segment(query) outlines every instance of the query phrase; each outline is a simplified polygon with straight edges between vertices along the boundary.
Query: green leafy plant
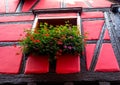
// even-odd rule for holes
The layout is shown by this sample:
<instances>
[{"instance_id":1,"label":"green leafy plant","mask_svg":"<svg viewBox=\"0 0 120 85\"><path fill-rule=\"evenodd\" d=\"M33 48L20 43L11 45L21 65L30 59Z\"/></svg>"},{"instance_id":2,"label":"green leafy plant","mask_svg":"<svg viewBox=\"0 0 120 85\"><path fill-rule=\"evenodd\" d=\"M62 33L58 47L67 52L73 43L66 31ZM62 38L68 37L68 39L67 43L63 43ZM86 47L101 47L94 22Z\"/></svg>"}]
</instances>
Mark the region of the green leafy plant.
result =
<instances>
[{"instance_id":1,"label":"green leafy plant","mask_svg":"<svg viewBox=\"0 0 120 85\"><path fill-rule=\"evenodd\" d=\"M29 30L26 31L26 38L24 39L20 42L23 47L23 52L26 54L44 55L46 55L50 56L50 60L52 60L56 58L56 56L59 56L67 53L70 54L74 54L78 53L78 54L82 52L83 48L84 41L84 37L81 35L80 34L79 29L78 31L77 26L73 25L69 24L71 23L66 22L65 25L55 25L57 26L50 25L47 23L40 23L40 26L33 31Z\"/></svg>"}]
</instances>

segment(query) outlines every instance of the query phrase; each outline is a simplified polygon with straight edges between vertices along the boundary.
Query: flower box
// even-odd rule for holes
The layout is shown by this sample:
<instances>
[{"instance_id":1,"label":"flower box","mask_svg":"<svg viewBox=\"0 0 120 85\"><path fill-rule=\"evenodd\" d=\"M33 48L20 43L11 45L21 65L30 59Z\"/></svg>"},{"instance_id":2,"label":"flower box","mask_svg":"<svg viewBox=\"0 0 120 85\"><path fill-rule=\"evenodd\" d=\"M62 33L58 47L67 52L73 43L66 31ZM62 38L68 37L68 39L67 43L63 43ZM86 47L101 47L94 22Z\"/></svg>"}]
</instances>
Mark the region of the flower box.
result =
<instances>
[{"instance_id":1,"label":"flower box","mask_svg":"<svg viewBox=\"0 0 120 85\"><path fill-rule=\"evenodd\" d=\"M32 29L32 31L30 30L28 30L26 34L26 38L21 42L21 45L23 45L23 52L29 55L30 54L40 55L44 56L45 55L49 56L49 60L51 63L58 59L62 56L67 54L72 55L80 54L81 53L83 49L83 43L84 45L83 39L85 38L81 35L80 26L81 25L77 24L78 22L78 17L76 16L70 18L60 17L51 17L47 19L42 17L42 19L37 16L34 22ZM78 57L77 59L80 61ZM79 67L78 70L80 70ZM78 61L77 64L79 63Z\"/></svg>"},{"instance_id":2,"label":"flower box","mask_svg":"<svg viewBox=\"0 0 120 85\"><path fill-rule=\"evenodd\" d=\"M49 65L48 56L44 56L40 55L36 56L37 55L29 55L29 56L26 62L25 71L24 73L27 74L34 74L47 73L49 72Z\"/></svg>"},{"instance_id":3,"label":"flower box","mask_svg":"<svg viewBox=\"0 0 120 85\"><path fill-rule=\"evenodd\" d=\"M80 70L80 55L78 54L73 55L69 54L65 54L59 57L58 58L56 62L56 73L61 74L67 74L72 73L76 73L80 72L81 68Z\"/></svg>"}]
</instances>

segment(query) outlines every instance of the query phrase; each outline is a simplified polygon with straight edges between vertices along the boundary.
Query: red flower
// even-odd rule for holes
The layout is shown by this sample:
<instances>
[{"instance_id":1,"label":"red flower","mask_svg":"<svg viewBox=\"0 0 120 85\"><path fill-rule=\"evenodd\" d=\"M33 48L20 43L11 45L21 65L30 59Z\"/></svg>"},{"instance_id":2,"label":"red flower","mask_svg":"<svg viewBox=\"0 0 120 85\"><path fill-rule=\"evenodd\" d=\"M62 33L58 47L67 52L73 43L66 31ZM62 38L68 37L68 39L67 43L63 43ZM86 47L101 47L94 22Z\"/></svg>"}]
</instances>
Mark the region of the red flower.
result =
<instances>
[{"instance_id":1,"label":"red flower","mask_svg":"<svg viewBox=\"0 0 120 85\"><path fill-rule=\"evenodd\" d=\"M34 40L39 43L41 41L39 40Z\"/></svg>"},{"instance_id":2,"label":"red flower","mask_svg":"<svg viewBox=\"0 0 120 85\"><path fill-rule=\"evenodd\" d=\"M26 37L30 36L30 33L28 33L25 35Z\"/></svg>"},{"instance_id":3,"label":"red flower","mask_svg":"<svg viewBox=\"0 0 120 85\"><path fill-rule=\"evenodd\" d=\"M59 45L62 45L63 43L63 42L59 40L60 41L57 41L58 46Z\"/></svg>"},{"instance_id":4,"label":"red flower","mask_svg":"<svg viewBox=\"0 0 120 85\"><path fill-rule=\"evenodd\" d=\"M50 34L45 34L46 37L50 36L48 35Z\"/></svg>"},{"instance_id":5,"label":"red flower","mask_svg":"<svg viewBox=\"0 0 120 85\"><path fill-rule=\"evenodd\" d=\"M39 40L31 40L35 43L39 43L41 41Z\"/></svg>"}]
</instances>

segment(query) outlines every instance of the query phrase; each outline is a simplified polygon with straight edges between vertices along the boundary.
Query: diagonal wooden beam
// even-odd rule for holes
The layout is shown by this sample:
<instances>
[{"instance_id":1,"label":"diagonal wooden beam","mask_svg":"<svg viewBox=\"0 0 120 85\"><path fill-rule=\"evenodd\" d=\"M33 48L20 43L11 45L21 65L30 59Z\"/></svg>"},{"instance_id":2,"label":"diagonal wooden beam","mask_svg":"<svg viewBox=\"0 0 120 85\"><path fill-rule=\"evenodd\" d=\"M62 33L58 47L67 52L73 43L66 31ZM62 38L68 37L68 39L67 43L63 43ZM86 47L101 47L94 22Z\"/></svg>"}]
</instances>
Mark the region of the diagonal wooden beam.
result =
<instances>
[{"instance_id":1,"label":"diagonal wooden beam","mask_svg":"<svg viewBox=\"0 0 120 85\"><path fill-rule=\"evenodd\" d=\"M10 12L9 11L9 5L8 0L5 0L5 3L6 13Z\"/></svg>"},{"instance_id":2,"label":"diagonal wooden beam","mask_svg":"<svg viewBox=\"0 0 120 85\"><path fill-rule=\"evenodd\" d=\"M90 67L90 71L94 71L94 69L96 65L98 58L98 57L100 50L101 47L103 42L103 39L106 27L105 22L104 25L103 25L101 33L98 41L97 42L96 46L93 57L91 63Z\"/></svg>"},{"instance_id":3,"label":"diagonal wooden beam","mask_svg":"<svg viewBox=\"0 0 120 85\"><path fill-rule=\"evenodd\" d=\"M17 6L16 12L21 12L24 1L25 0L20 0L19 3L18 8Z\"/></svg>"},{"instance_id":4,"label":"diagonal wooden beam","mask_svg":"<svg viewBox=\"0 0 120 85\"><path fill-rule=\"evenodd\" d=\"M111 18L115 18L113 17L115 16L111 15L113 13L107 12L104 13L105 17L105 21L109 32L112 45L112 46L114 50L115 55L119 65L120 67L120 40L119 42L117 34L115 30L117 30L117 27L116 29L115 25L112 24L114 23L115 24L116 23L112 20L115 20Z\"/></svg>"},{"instance_id":5,"label":"diagonal wooden beam","mask_svg":"<svg viewBox=\"0 0 120 85\"><path fill-rule=\"evenodd\" d=\"M65 0L61 0L60 3L60 8L65 8L66 6Z\"/></svg>"},{"instance_id":6,"label":"diagonal wooden beam","mask_svg":"<svg viewBox=\"0 0 120 85\"><path fill-rule=\"evenodd\" d=\"M93 8L93 6L91 5L92 4L87 1L87 0L83 0L83 1L89 8Z\"/></svg>"},{"instance_id":7,"label":"diagonal wooden beam","mask_svg":"<svg viewBox=\"0 0 120 85\"><path fill-rule=\"evenodd\" d=\"M29 10L30 11L42 0L37 0L34 4Z\"/></svg>"}]
</instances>

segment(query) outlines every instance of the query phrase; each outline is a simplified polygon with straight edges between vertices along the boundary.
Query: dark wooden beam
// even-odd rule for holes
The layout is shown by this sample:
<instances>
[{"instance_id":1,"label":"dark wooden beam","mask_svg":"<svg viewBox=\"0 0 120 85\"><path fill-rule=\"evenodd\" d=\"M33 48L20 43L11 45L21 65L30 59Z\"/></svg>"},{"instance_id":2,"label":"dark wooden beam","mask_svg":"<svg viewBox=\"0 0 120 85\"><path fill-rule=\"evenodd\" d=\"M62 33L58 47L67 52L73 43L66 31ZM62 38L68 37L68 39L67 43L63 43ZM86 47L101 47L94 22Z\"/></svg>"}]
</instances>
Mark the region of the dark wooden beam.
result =
<instances>
[{"instance_id":1,"label":"dark wooden beam","mask_svg":"<svg viewBox=\"0 0 120 85\"><path fill-rule=\"evenodd\" d=\"M33 20L26 20L24 21L17 21L5 22L0 22L0 25L7 24L5 25L12 24L19 24L17 25L22 24L33 24Z\"/></svg>"},{"instance_id":2,"label":"dark wooden beam","mask_svg":"<svg viewBox=\"0 0 120 85\"><path fill-rule=\"evenodd\" d=\"M42 9L38 9L32 10L33 14L39 14L52 13L80 13L80 15L82 11L82 7L71 7L67 8L56 8Z\"/></svg>"},{"instance_id":3,"label":"dark wooden beam","mask_svg":"<svg viewBox=\"0 0 120 85\"><path fill-rule=\"evenodd\" d=\"M99 7L95 8L83 8L82 11L85 12L93 12L98 11L96 12L101 11L102 11L102 12L110 10L110 7Z\"/></svg>"},{"instance_id":4,"label":"dark wooden beam","mask_svg":"<svg viewBox=\"0 0 120 85\"><path fill-rule=\"evenodd\" d=\"M99 82L99 85L110 85L110 82Z\"/></svg>"},{"instance_id":5,"label":"dark wooden beam","mask_svg":"<svg viewBox=\"0 0 120 85\"><path fill-rule=\"evenodd\" d=\"M35 83L29 83L26 85L38 85Z\"/></svg>"},{"instance_id":6,"label":"dark wooden beam","mask_svg":"<svg viewBox=\"0 0 120 85\"><path fill-rule=\"evenodd\" d=\"M11 16L22 16L23 15L24 16L29 15L33 15L33 13L31 12L20 12L12 13L14 12L10 13L0 13L0 16L8 16L6 17Z\"/></svg>"},{"instance_id":7,"label":"dark wooden beam","mask_svg":"<svg viewBox=\"0 0 120 85\"><path fill-rule=\"evenodd\" d=\"M120 56L119 58L120 54L120 42L117 35L117 29L118 31L117 27L120 25L117 26L113 25L115 24L118 23L113 20L118 20L116 19L118 18L115 19L114 17L116 17L109 11L110 12L105 12L104 15L105 15L105 19L106 25L108 29L111 41L113 49L114 49L114 52L116 56L119 66L120 66ZM120 24L119 21L118 21L119 25Z\"/></svg>"},{"instance_id":8,"label":"dark wooden beam","mask_svg":"<svg viewBox=\"0 0 120 85\"><path fill-rule=\"evenodd\" d=\"M93 8L93 7L89 1L85 0L82 1L89 7L87 8Z\"/></svg>"},{"instance_id":9,"label":"dark wooden beam","mask_svg":"<svg viewBox=\"0 0 120 85\"><path fill-rule=\"evenodd\" d=\"M65 82L64 85L74 85L74 83L72 82Z\"/></svg>"},{"instance_id":10,"label":"dark wooden beam","mask_svg":"<svg viewBox=\"0 0 120 85\"><path fill-rule=\"evenodd\" d=\"M100 35L99 40L97 42L96 46L93 57L91 63L90 67L90 71L94 71L94 69L96 65L98 58L99 54L103 41L103 39L106 27L106 24L104 22Z\"/></svg>"},{"instance_id":11,"label":"dark wooden beam","mask_svg":"<svg viewBox=\"0 0 120 85\"><path fill-rule=\"evenodd\" d=\"M4 46L8 46L19 45L19 43L17 42L0 42L0 47Z\"/></svg>"},{"instance_id":12,"label":"dark wooden beam","mask_svg":"<svg viewBox=\"0 0 120 85\"><path fill-rule=\"evenodd\" d=\"M19 0L19 3L17 7L16 12L21 12L24 2L24 0Z\"/></svg>"},{"instance_id":13,"label":"dark wooden beam","mask_svg":"<svg viewBox=\"0 0 120 85\"><path fill-rule=\"evenodd\" d=\"M82 21L91 21L100 20L104 20L104 18L82 18Z\"/></svg>"},{"instance_id":14,"label":"dark wooden beam","mask_svg":"<svg viewBox=\"0 0 120 85\"><path fill-rule=\"evenodd\" d=\"M37 0L35 3L29 10L30 12L40 1L41 0Z\"/></svg>"},{"instance_id":15,"label":"dark wooden beam","mask_svg":"<svg viewBox=\"0 0 120 85\"><path fill-rule=\"evenodd\" d=\"M61 0L60 3L60 8L65 8L66 6L65 0Z\"/></svg>"},{"instance_id":16,"label":"dark wooden beam","mask_svg":"<svg viewBox=\"0 0 120 85\"><path fill-rule=\"evenodd\" d=\"M73 81L75 82L90 81L110 81L108 82L116 81L120 81L120 72L113 72L109 73L105 72L106 73L100 72L79 72L81 73L71 74L63 74L49 73L45 74L29 75L20 74L18 75L0 75L0 84L7 83L5 82L10 83L14 83L12 84L16 83L15 84L23 82L69 82Z\"/></svg>"}]
</instances>

